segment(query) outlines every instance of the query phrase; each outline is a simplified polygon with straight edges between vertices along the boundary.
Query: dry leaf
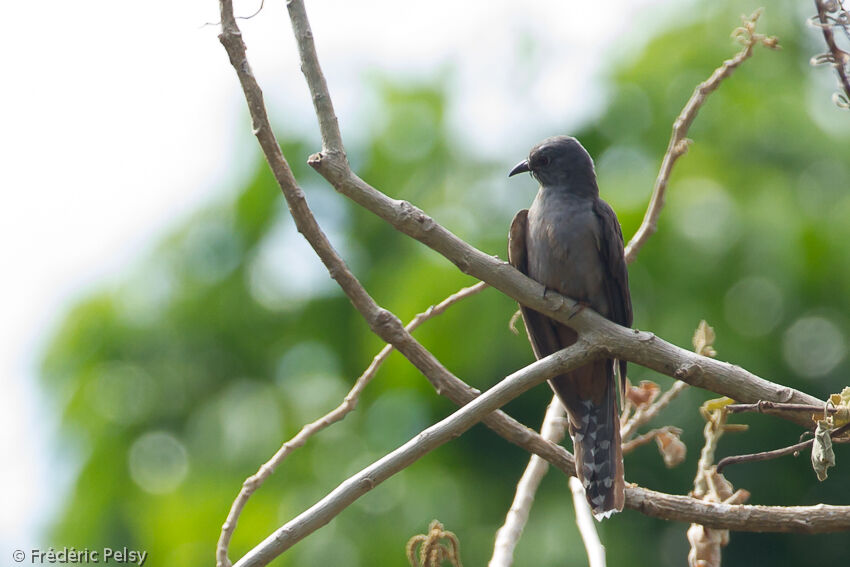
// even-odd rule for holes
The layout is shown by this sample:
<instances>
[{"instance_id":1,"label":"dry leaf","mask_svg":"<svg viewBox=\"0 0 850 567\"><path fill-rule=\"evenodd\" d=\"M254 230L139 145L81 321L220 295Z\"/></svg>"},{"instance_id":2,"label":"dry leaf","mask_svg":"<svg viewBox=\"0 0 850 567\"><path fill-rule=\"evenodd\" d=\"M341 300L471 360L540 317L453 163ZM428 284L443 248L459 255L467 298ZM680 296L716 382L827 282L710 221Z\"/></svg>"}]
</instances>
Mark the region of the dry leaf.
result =
<instances>
[{"instance_id":1,"label":"dry leaf","mask_svg":"<svg viewBox=\"0 0 850 567\"><path fill-rule=\"evenodd\" d=\"M681 440L679 436L681 432L669 430L659 433L656 437L656 442L665 464L669 468L673 468L685 460L687 453L687 447Z\"/></svg>"},{"instance_id":2,"label":"dry leaf","mask_svg":"<svg viewBox=\"0 0 850 567\"><path fill-rule=\"evenodd\" d=\"M654 382L644 380L637 386L630 386L628 389L626 394L628 399L638 408L652 403L656 398L660 392L660 387Z\"/></svg>"},{"instance_id":3,"label":"dry leaf","mask_svg":"<svg viewBox=\"0 0 850 567\"><path fill-rule=\"evenodd\" d=\"M832 447L832 443L829 431L832 420L828 418L818 421L811 453L811 460L813 468L817 475L819 481L824 481L828 475L827 470L831 467L835 466L835 456Z\"/></svg>"}]
</instances>

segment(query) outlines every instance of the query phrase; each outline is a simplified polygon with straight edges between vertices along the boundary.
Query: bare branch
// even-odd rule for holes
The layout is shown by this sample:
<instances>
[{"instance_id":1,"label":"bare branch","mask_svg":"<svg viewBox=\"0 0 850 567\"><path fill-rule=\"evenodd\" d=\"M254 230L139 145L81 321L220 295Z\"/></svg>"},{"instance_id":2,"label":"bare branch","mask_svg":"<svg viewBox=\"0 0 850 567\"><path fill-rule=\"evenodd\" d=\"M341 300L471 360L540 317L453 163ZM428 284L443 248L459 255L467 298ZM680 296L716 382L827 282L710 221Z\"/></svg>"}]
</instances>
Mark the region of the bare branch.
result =
<instances>
[{"instance_id":1,"label":"bare branch","mask_svg":"<svg viewBox=\"0 0 850 567\"><path fill-rule=\"evenodd\" d=\"M735 404L729 405L726 409L728 413L735 413L752 412L787 418L789 414L796 414L796 421L801 423L808 419L810 422L810 427L814 427L814 423L812 420L812 415L823 415L825 412L829 414L837 414L843 412L847 412L847 408L831 406L805 404L781 403L766 401L760 401L750 404Z\"/></svg>"},{"instance_id":2,"label":"bare branch","mask_svg":"<svg viewBox=\"0 0 850 567\"><path fill-rule=\"evenodd\" d=\"M497 531L493 554L488 567L510 567L513 563L514 552L528 519L535 495L540 483L548 470L548 462L533 453L525 470L517 485L514 499L502 527ZM673 386L658 400L648 408L640 408L623 427L620 434L624 440L623 449L624 454L653 439L660 433L670 431L669 427L654 430L629 442L627 438L634 434L637 428L650 420L673 400L688 385L683 382L675 382ZM555 395L548 408L541 429L541 437L559 444L565 435L566 425L564 409Z\"/></svg>"},{"instance_id":3,"label":"bare branch","mask_svg":"<svg viewBox=\"0 0 850 567\"><path fill-rule=\"evenodd\" d=\"M287 0L287 5L301 60L301 68L311 88L312 99L319 123L322 140L323 152L330 154L335 154L345 160L345 153L339 127L325 78L321 70L313 39L313 36L304 5L302 1Z\"/></svg>"},{"instance_id":4,"label":"bare branch","mask_svg":"<svg viewBox=\"0 0 850 567\"><path fill-rule=\"evenodd\" d=\"M673 124L671 137L658 174L647 211L638 230L625 248L626 262L632 262L649 237L656 232L658 219L663 208L667 185L675 162L687 152L690 142L686 137L690 127L708 96L719 87L722 81L730 76L734 70L752 55L754 46L759 43L771 48L777 48L776 38L769 38L754 32L756 22L761 12L757 11L749 19L744 21L743 33L739 36L743 41L744 46L734 57L723 62L706 81L697 86L694 92Z\"/></svg>"},{"instance_id":5,"label":"bare branch","mask_svg":"<svg viewBox=\"0 0 850 567\"><path fill-rule=\"evenodd\" d=\"M496 533L493 555L488 565L490 567L510 567L513 563L513 555L528 519L531 507L534 501L536 492L543 478L548 471L549 463L538 455L533 453L525 470L517 485L514 499L508 512L504 524ZM557 396L553 396L552 400L548 406L540 432L543 438L556 444L563 440L566 428L565 419L565 411Z\"/></svg>"},{"instance_id":6,"label":"bare branch","mask_svg":"<svg viewBox=\"0 0 850 567\"><path fill-rule=\"evenodd\" d=\"M641 426L655 418L659 412L669 405L678 395L688 387L688 383L677 381L653 403L647 407L640 407L635 412L622 427L621 432L622 439L628 440L637 430Z\"/></svg>"},{"instance_id":7,"label":"bare branch","mask_svg":"<svg viewBox=\"0 0 850 567\"><path fill-rule=\"evenodd\" d=\"M589 567L605 567L606 563L605 549L601 542L597 532L595 523L585 494L585 490L581 482L575 477L569 477L569 486L573 496L576 518L576 522L588 556Z\"/></svg>"},{"instance_id":8,"label":"bare branch","mask_svg":"<svg viewBox=\"0 0 850 567\"><path fill-rule=\"evenodd\" d=\"M728 413L738 413L751 412L768 414L779 413L786 411L796 411L808 414L822 414L826 412L831 414L840 412L841 408L833 406L799 404L768 402L770 401L761 401L751 404L731 404L725 407Z\"/></svg>"},{"instance_id":9,"label":"bare branch","mask_svg":"<svg viewBox=\"0 0 850 567\"><path fill-rule=\"evenodd\" d=\"M544 296L542 287L497 258L485 254L466 244L409 203L392 200L354 175L346 162L335 118L309 32L304 11L300 0L289 0L290 12L295 30L305 31L298 36L302 60L323 130L325 152L312 156L308 163L329 180L335 188L408 235L418 239L456 264L464 272L482 279L523 304L570 325L580 333L580 343L593 346L572 361L583 365L593 356L615 357L636 362L658 371L745 402L760 400L814 404L820 401L799 391L768 382L732 365L697 356L648 334L619 327L586 308L572 318L574 301L551 292ZM456 378L404 330L395 316L376 305L332 248L312 216L272 133L260 90L245 57L245 49L229 0L221 0L223 29L220 38L243 87L257 138L283 191L297 225L375 333L398 348L432 383L438 392L462 405L475 397L477 392ZM817 532L850 529L850 508L829 506L790 508L714 506L685 497L666 495L632 486L627 488L627 506L649 515L731 529ZM477 402L474 419L484 418L488 426L510 441L540 455L569 474L574 474L574 463L569 453L499 412L484 416L488 403ZM340 507L374 486L376 477L370 473L389 474L388 459L396 467L402 459L421 454L448 439L436 443L432 427L411 442L345 483L325 498ZM239 564L264 564L256 558L272 559L283 548L329 520L332 515L320 504L277 531ZM440 429L440 435L457 435L467 426L472 410L464 409L451 417L452 428ZM529 381L539 370L541 361L521 371ZM570 357L575 345L553 356Z\"/></svg>"},{"instance_id":10,"label":"bare branch","mask_svg":"<svg viewBox=\"0 0 850 567\"><path fill-rule=\"evenodd\" d=\"M790 454L795 454L812 446L814 442L814 437L790 446L774 450L761 452L752 454L738 455L726 457L720 460L717 465L717 471L720 472L727 466L747 462L752 462L769 460ZM845 443L850 442L850 439L841 437L850 429L850 424L846 424L830 432L831 442L838 443Z\"/></svg>"},{"instance_id":11,"label":"bare branch","mask_svg":"<svg viewBox=\"0 0 850 567\"><path fill-rule=\"evenodd\" d=\"M574 345L538 361L512 374L448 417L428 428L406 443L345 481L316 504L277 530L236 563L237 567L254 567L268 564L271 560L302 539L327 523L358 498L437 447L457 437L495 410L524 392L549 378L587 363L598 355L597 348L579 339Z\"/></svg>"},{"instance_id":12,"label":"bare branch","mask_svg":"<svg viewBox=\"0 0 850 567\"><path fill-rule=\"evenodd\" d=\"M672 433L681 434L681 430L673 426L664 426L651 430L632 439L623 442L622 449L624 455L639 447L649 443L660 435Z\"/></svg>"},{"instance_id":13,"label":"bare branch","mask_svg":"<svg viewBox=\"0 0 850 567\"><path fill-rule=\"evenodd\" d=\"M590 336L607 350L607 356L637 363L690 384L745 402L762 399L782 402L821 403L816 398L795 390L766 381L738 367L694 354L667 343L651 334L621 327L587 308L575 313L575 301L549 290L545 295L543 286L516 270L506 262L482 252L457 237L418 208L407 202L391 199L361 179L351 171L345 159L334 153L317 153L308 158L308 163L330 182L338 191L386 221L398 230L430 247L454 263L461 271L483 281L521 303ZM305 72L312 95L321 99L328 95L325 83L314 78L323 76L317 62L316 67ZM290 10L290 16L307 19L303 10ZM332 128L331 121L322 119L320 123L323 128ZM301 4L300 0L291 0L290 5ZM299 44L301 51L310 48Z\"/></svg>"},{"instance_id":14,"label":"bare branch","mask_svg":"<svg viewBox=\"0 0 850 567\"><path fill-rule=\"evenodd\" d=\"M850 76L848 76L848 68L850 68L850 55L838 46L833 33L833 26L838 24L835 19L829 13L838 12L847 18L847 13L840 2L832 2L828 3L823 0L814 0L818 13L816 17L828 49L828 53L813 57L812 64L830 63L834 68L838 78L838 82L843 91L844 100L836 99L836 103L843 108L850 108ZM842 25L847 29L847 19Z\"/></svg>"},{"instance_id":15,"label":"bare branch","mask_svg":"<svg viewBox=\"0 0 850 567\"><path fill-rule=\"evenodd\" d=\"M745 491L734 492L732 484L713 465L716 448L722 435L732 427L726 425L727 415L725 409L730 399L708 400L701 408L701 412L707 421L704 430L705 443L700 456L694 481L693 497L704 501L719 503L732 503L733 495L737 503L743 503L749 497L749 493ZM687 538L691 546L688 556L689 566L721 567L722 548L729 544L730 535L728 530L710 528L698 523L693 523L687 531Z\"/></svg>"},{"instance_id":16,"label":"bare branch","mask_svg":"<svg viewBox=\"0 0 850 567\"><path fill-rule=\"evenodd\" d=\"M431 306L425 311L416 315L405 328L408 332L412 332L427 320L441 314L447 309L460 301L478 293L490 286L484 282L479 282L473 285L463 288L448 297L436 305Z\"/></svg>"},{"instance_id":17,"label":"bare branch","mask_svg":"<svg viewBox=\"0 0 850 567\"><path fill-rule=\"evenodd\" d=\"M626 487L626 504L628 508L635 509L646 515L665 519L690 523L697 523L711 528L755 532L802 533L826 533L850 530L850 506L834 506L822 504L811 506L769 506L720 504L698 500L688 496L670 495L635 486Z\"/></svg>"},{"instance_id":18,"label":"bare branch","mask_svg":"<svg viewBox=\"0 0 850 567\"><path fill-rule=\"evenodd\" d=\"M717 466L717 471L721 472L726 466L739 463L750 462L774 459L782 456L798 452L809 447L813 444L814 439L810 439L791 446L779 449L752 454L740 455L726 457L720 460Z\"/></svg>"},{"instance_id":19,"label":"bare branch","mask_svg":"<svg viewBox=\"0 0 850 567\"><path fill-rule=\"evenodd\" d=\"M321 229L306 202L303 191L299 188L282 153L269 121L261 90L254 76L246 57L246 49L233 13L232 1L222 0L220 4L221 10L222 31L219 38L226 50L243 89L252 119L254 133L262 148L273 174L285 197L298 231L302 233L327 268L329 273L337 282L367 322L372 330L385 341L393 345L430 379L434 380L438 391L444 387L442 381L452 376L435 357L405 331L397 317L376 304L334 249ZM227 521L223 527L222 542L217 551L217 561L221 567L229 564L226 554L228 535L235 527L235 523ZM301 42L309 39L309 32L298 37ZM323 112L332 111L332 106L322 105ZM332 148L335 140L329 136L329 143Z\"/></svg>"},{"instance_id":20,"label":"bare branch","mask_svg":"<svg viewBox=\"0 0 850 567\"><path fill-rule=\"evenodd\" d=\"M577 343L516 372L450 416L428 428L400 447L348 479L313 506L274 532L236 563L236 567L256 567L265 565L303 538L326 524L358 498L429 452L458 436L499 407L527 390L551 377L582 365L599 356L598 347L579 338ZM648 515L689 522L697 517L704 526L736 529L744 531L820 532L850 530L850 507L820 505L812 507L730 506L726 504L717 505L687 497L668 495L633 486L626 487L626 505ZM570 457L567 473L574 476L574 462ZM800 517L788 515L789 510L808 514ZM555 464L560 468L565 462L562 455ZM529 436L537 434L527 429ZM762 517L766 521L753 521Z\"/></svg>"},{"instance_id":21,"label":"bare branch","mask_svg":"<svg viewBox=\"0 0 850 567\"><path fill-rule=\"evenodd\" d=\"M218 565L229 565L227 554L232 536L242 511L252 495L291 453L305 444L309 438L342 419L356 407L361 393L372 379L380 365L391 352L391 346L387 345L373 360L372 364L363 373L338 407L311 423L304 425L296 435L281 446L272 458L260 467L256 473L244 481L241 491L233 503L227 518L223 526L217 546L217 555Z\"/></svg>"},{"instance_id":22,"label":"bare branch","mask_svg":"<svg viewBox=\"0 0 850 567\"><path fill-rule=\"evenodd\" d=\"M227 553L231 539L241 513L250 497L294 450L304 445L309 438L342 419L356 408L361 393L370 382L380 367L394 349L393 345L387 344L373 359L371 363L358 379L341 404L330 412L311 423L306 425L291 439L285 443L281 447L270 460L261 466L257 472L245 481L239 494L232 504L231 509L223 526L217 547L217 557L223 566L227 560ZM410 334L425 321L442 313L454 304L485 289L487 285L483 281L462 289L448 297L438 304L415 316L404 329Z\"/></svg>"}]
</instances>

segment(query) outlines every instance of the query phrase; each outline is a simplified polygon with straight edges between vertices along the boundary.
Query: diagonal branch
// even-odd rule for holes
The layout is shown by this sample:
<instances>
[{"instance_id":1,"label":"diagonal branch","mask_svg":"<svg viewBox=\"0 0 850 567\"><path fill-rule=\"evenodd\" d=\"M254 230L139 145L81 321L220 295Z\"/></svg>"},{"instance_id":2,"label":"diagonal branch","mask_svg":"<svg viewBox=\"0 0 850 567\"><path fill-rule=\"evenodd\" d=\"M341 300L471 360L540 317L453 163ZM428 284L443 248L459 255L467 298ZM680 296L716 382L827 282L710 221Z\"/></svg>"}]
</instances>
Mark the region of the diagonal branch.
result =
<instances>
[{"instance_id":1,"label":"diagonal branch","mask_svg":"<svg viewBox=\"0 0 850 567\"><path fill-rule=\"evenodd\" d=\"M735 58L726 61L704 82L699 85L673 125L673 132L651 195L650 202L641 225L624 250L626 262L631 263L635 260L640 249L657 229L657 221L663 207L667 184L676 160L687 151L687 132L699 109L706 99L733 70L752 54L753 43L749 43ZM527 518L539 480L545 474L547 464L533 455L517 489L517 494L504 526L497 535L491 566L511 565L513 551ZM687 386L684 382L677 382L659 402L647 410L642 409L625 424L621 433L623 439L628 440L640 426L650 420ZM548 412L541 433L545 427L550 430L554 426L548 422ZM537 478L537 484L529 484Z\"/></svg>"},{"instance_id":2,"label":"diagonal branch","mask_svg":"<svg viewBox=\"0 0 850 567\"><path fill-rule=\"evenodd\" d=\"M536 385L551 377L582 365L599 356L599 347L580 338L577 343L521 369L448 417L425 430L400 447L346 480L316 504L274 532L236 563L236 567L259 567L265 565L299 541L329 522L344 509L379 484L436 448L460 435L502 405ZM690 497L668 495L630 485L626 490L626 505L648 515L690 522L694 517L694 509L698 509L700 521L706 526L751 531L803 532L808 533L850 530L850 506L779 507L759 506L732 506L696 500ZM567 473L574 476L574 463L571 458ZM559 469L564 462L559 460Z\"/></svg>"},{"instance_id":3,"label":"diagonal branch","mask_svg":"<svg viewBox=\"0 0 850 567\"><path fill-rule=\"evenodd\" d=\"M246 56L246 48L234 16L231 0L222 0L220 4L222 19L222 31L219 37L237 74L251 114L255 134L276 180L281 188L297 228L313 248L328 270L375 333L409 359L432 383L439 393L446 395L456 403L462 404L471 400L476 392L454 377L435 357L409 334L395 315L375 303L335 250L319 226L307 203L303 192L298 186L273 132L265 106L262 91L254 76ZM236 514L233 522L226 522L223 528L222 543L217 550L217 561L220 566L228 565L227 553L228 535L235 527ZM500 412L487 421L491 426L500 427L505 435L516 438L516 428L509 432L515 422ZM324 138L332 145L340 138L331 135ZM321 107L326 111L333 108L329 104ZM337 152L333 154L344 159L344 153ZM310 37L304 33L301 38Z\"/></svg>"},{"instance_id":4,"label":"diagonal branch","mask_svg":"<svg viewBox=\"0 0 850 567\"><path fill-rule=\"evenodd\" d=\"M697 355L666 342L651 334L621 327L599 315L590 309L575 310L576 302L549 290L544 294L544 287L498 258L484 253L460 239L409 202L392 199L365 182L352 172L344 156L338 153L316 153L307 162L333 185L335 189L384 220L401 232L421 242L453 262L462 272L482 280L520 303L574 328L578 332L590 335L606 349L606 356L634 362L699 387L745 402L762 400L820 404L819 400L801 392L772 383L733 365ZM316 58L302 56L302 60L315 62L315 68L304 69L313 99L325 100L330 98L325 81L316 79L323 76ZM302 0L289 0L291 18L306 19ZM320 119L320 127L324 129L338 129L333 121ZM298 45L300 52L315 53L311 43ZM323 131L323 138L336 139L339 133ZM309 24L292 23L298 29L309 29Z\"/></svg>"},{"instance_id":5,"label":"diagonal branch","mask_svg":"<svg viewBox=\"0 0 850 567\"><path fill-rule=\"evenodd\" d=\"M383 363L395 348L388 343L373 359L371 363L357 380L340 405L320 418L306 425L292 438L283 444L271 459L262 465L256 473L245 480L239 494L232 504L231 509L223 526L217 546L217 555L222 565L226 562L228 549L239 518L245 506L252 495L293 451L305 444L309 438L342 419L356 408L361 393L372 380ZM410 334L425 321L442 313L451 306L460 301L483 290L487 287L483 282L462 289L414 317L404 329Z\"/></svg>"},{"instance_id":6,"label":"diagonal branch","mask_svg":"<svg viewBox=\"0 0 850 567\"><path fill-rule=\"evenodd\" d=\"M304 5L302 1L286 0L287 8L289 12L294 35L298 44L302 70L310 85L316 85L315 89L311 88L312 101L319 121L323 151L327 153L337 155L345 160L345 152L339 127L325 78L321 70L313 39L313 36Z\"/></svg>"},{"instance_id":7,"label":"diagonal branch","mask_svg":"<svg viewBox=\"0 0 850 567\"><path fill-rule=\"evenodd\" d=\"M512 374L448 417L423 431L403 445L345 481L312 507L277 530L236 563L236 567L254 567L264 565L309 534L323 526L358 498L437 447L457 437L495 410L524 392L547 379L591 361L598 355L597 347L580 340L574 345L538 361Z\"/></svg>"},{"instance_id":8,"label":"diagonal branch","mask_svg":"<svg viewBox=\"0 0 850 567\"><path fill-rule=\"evenodd\" d=\"M605 549L600 540L596 527L592 512L588 503L583 484L579 481L577 477L570 477L568 483L572 493L575 511L576 520L582 540L586 549L589 567L606 567L606 558Z\"/></svg>"},{"instance_id":9,"label":"diagonal branch","mask_svg":"<svg viewBox=\"0 0 850 567\"><path fill-rule=\"evenodd\" d=\"M655 418L658 413L670 404L683 390L687 388L687 383L679 381L675 383L657 400L647 407L641 407L635 413L623 426L621 430L621 435L624 440L629 439L637 430L641 426Z\"/></svg>"},{"instance_id":10,"label":"diagonal branch","mask_svg":"<svg viewBox=\"0 0 850 567\"><path fill-rule=\"evenodd\" d=\"M726 407L726 412L731 413L753 412L780 417L787 417L787 415L793 413L797 415L800 421L810 419L810 423L814 424L813 415L820 415L826 413L831 414L835 414L847 411L847 408L837 407L822 403L817 405L785 403L779 403L767 401L759 401L759 402L748 404L731 404Z\"/></svg>"},{"instance_id":11,"label":"diagonal branch","mask_svg":"<svg viewBox=\"0 0 850 567\"><path fill-rule=\"evenodd\" d=\"M729 456L724 458L719 461L716 468L719 474L727 465L768 460L791 454L795 454L814 445L815 438L812 438L790 446L778 449L750 454ZM850 439L841 437L850 429L850 424L846 424L829 433L832 443L843 443L850 442Z\"/></svg>"},{"instance_id":12,"label":"diagonal branch","mask_svg":"<svg viewBox=\"0 0 850 567\"><path fill-rule=\"evenodd\" d=\"M515 496L502 527L496 533L493 555L487 567L509 567L513 562L514 551L522 535L525 526L538 488L549 467L549 463L538 455L532 454L526 468L517 484ZM543 438L556 444L560 443L563 439L566 431L565 416L565 410L558 397L554 395L548 407L539 433Z\"/></svg>"},{"instance_id":13,"label":"diagonal branch","mask_svg":"<svg viewBox=\"0 0 850 567\"><path fill-rule=\"evenodd\" d=\"M690 142L686 137L689 129L708 96L719 87L722 81L730 76L736 68L752 55L754 46L760 43L774 49L778 46L775 39L754 33L755 24L761 12L757 11L749 19L745 19L743 27L737 29L744 31L740 36L745 46L733 57L723 62L706 81L699 84L673 124L671 137L654 186L650 202L640 227L625 248L625 256L627 263L631 263L636 257L639 250L650 236L656 232L658 219L663 208L667 185L674 165L679 158L687 152Z\"/></svg>"},{"instance_id":14,"label":"diagonal branch","mask_svg":"<svg viewBox=\"0 0 850 567\"><path fill-rule=\"evenodd\" d=\"M828 49L828 53L817 56L812 59L814 64L831 63L838 77L838 82L844 93L845 103L838 105L846 108L850 101L850 76L848 76L848 68L850 68L850 55L839 47L834 37L833 26L836 22L834 18L828 14L832 12L838 12L846 17L847 13L841 3L832 2L828 4L822 0L814 0L818 13L816 17ZM846 31L847 20L845 19L843 24Z\"/></svg>"},{"instance_id":15,"label":"diagonal branch","mask_svg":"<svg viewBox=\"0 0 850 567\"><path fill-rule=\"evenodd\" d=\"M763 380L737 367L690 353L649 334L619 327L587 309L570 319L574 301L551 293L544 295L542 287L505 263L466 244L409 203L392 200L355 176L346 162L335 118L328 119L333 107L318 102L331 101L319 67L308 25L299 27L293 21L294 29L306 31L298 37L308 83L320 116L326 152L311 157L310 163L340 191L398 228L444 255L463 271L487 282L517 300L577 329L582 344L593 345L585 356L615 357L636 362L694 384L743 401L769 400L813 404L821 403L810 395ZM259 88L245 56L245 47L234 18L230 0L221 0L222 22L221 39L245 93L258 141L286 198L297 226L375 333L394 346L428 378L439 393L462 405L476 397L477 392L456 378L404 330L395 315L377 305L343 263L317 225L272 133ZM816 532L850 529L850 508L824 506L794 509L762 507L713 507L686 497L667 495L632 486L627 489L627 506L653 516L730 529ZM568 474L574 474L574 462L568 452L514 421L500 411L484 416L485 423L504 438L543 457ZM344 500L371 484L374 477L367 475L358 482L347 482L330 496ZM298 535L285 527L251 552L255 555L267 553L279 540ZM453 422L457 428L439 434L457 435L470 425L468 412ZM289 0L290 16L306 21L303 5L299 0ZM322 506L300 516L302 522L314 522L325 510ZM430 444L433 432L416 438L419 447ZM804 522L794 521L785 512L809 514ZM519 372L536 374L542 367L533 365ZM219 564L228 565L227 557L218 556ZM570 355L565 350L552 357ZM476 407L488 409L490 401Z\"/></svg>"}]
</instances>

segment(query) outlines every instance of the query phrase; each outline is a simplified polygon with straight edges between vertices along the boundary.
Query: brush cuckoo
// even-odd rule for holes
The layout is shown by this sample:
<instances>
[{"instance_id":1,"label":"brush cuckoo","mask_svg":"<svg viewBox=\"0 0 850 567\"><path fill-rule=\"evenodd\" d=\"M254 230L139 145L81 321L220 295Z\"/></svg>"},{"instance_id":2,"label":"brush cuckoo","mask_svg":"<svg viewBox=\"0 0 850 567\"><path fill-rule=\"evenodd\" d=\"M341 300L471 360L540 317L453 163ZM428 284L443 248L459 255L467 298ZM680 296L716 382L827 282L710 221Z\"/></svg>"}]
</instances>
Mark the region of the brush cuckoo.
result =
<instances>
[{"instance_id":1,"label":"brush cuckoo","mask_svg":"<svg viewBox=\"0 0 850 567\"><path fill-rule=\"evenodd\" d=\"M587 306L620 325L631 326L633 318L621 228L613 209L600 197L592 158L574 137L558 136L546 139L532 148L527 158L512 169L509 176L529 171L539 183L539 190L530 208L519 212L513 220L509 235L509 260L512 265L548 289L554 290ZM601 359L551 379L550 384L567 411L576 460L577 475L584 485L590 507L598 521L622 509L624 502L624 479L617 393L618 387L622 395L626 377L626 361ZM575 343L577 335L573 329L524 306L519 306L534 354L539 359Z\"/></svg>"}]
</instances>

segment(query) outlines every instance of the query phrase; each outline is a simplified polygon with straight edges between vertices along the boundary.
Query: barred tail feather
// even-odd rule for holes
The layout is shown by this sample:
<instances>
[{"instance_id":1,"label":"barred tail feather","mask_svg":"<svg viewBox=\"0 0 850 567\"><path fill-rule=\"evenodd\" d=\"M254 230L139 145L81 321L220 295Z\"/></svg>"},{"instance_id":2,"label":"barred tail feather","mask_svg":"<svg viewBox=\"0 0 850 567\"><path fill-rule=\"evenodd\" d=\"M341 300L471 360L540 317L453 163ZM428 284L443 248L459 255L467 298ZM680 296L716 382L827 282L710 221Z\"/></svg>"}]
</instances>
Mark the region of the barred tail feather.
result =
<instances>
[{"instance_id":1,"label":"barred tail feather","mask_svg":"<svg viewBox=\"0 0 850 567\"><path fill-rule=\"evenodd\" d=\"M616 394L613 360L600 360L553 379L551 385L567 409L576 460L577 476L584 486L588 502L597 520L609 517L614 513L622 510L624 503L624 487L623 462Z\"/></svg>"}]
</instances>

